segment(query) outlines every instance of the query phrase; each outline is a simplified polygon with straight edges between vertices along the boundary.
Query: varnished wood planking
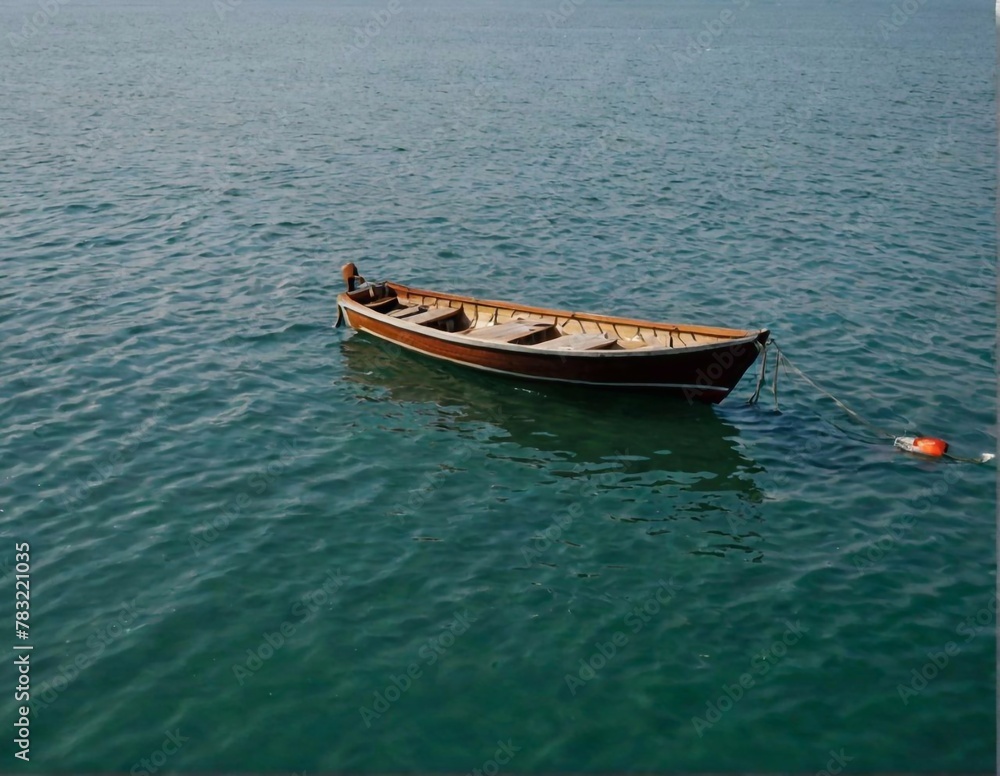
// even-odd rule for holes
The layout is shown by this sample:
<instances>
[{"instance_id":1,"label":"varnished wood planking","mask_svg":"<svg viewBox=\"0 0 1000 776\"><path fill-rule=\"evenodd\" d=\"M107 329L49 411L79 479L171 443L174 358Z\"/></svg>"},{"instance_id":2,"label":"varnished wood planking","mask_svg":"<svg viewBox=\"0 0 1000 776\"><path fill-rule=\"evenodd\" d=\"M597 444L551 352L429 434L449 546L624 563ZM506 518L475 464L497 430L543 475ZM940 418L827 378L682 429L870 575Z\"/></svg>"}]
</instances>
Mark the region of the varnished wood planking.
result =
<instances>
[{"instance_id":1,"label":"varnished wood planking","mask_svg":"<svg viewBox=\"0 0 1000 776\"><path fill-rule=\"evenodd\" d=\"M351 326L425 355L480 369L534 379L639 388L682 394L685 398L716 402L725 398L757 357L759 347L765 345L770 332L654 322L611 316L546 309L427 291L390 283L377 292L341 294L337 299ZM429 311L406 319L394 318L365 304L369 296L377 300L380 294L392 297L392 305L425 306ZM461 332L452 334L432 327L445 318L455 319ZM602 336L608 339L604 349L585 349L586 345L600 344ZM387 311L389 306L377 301L375 306ZM423 320L432 326L415 325Z\"/></svg>"}]
</instances>

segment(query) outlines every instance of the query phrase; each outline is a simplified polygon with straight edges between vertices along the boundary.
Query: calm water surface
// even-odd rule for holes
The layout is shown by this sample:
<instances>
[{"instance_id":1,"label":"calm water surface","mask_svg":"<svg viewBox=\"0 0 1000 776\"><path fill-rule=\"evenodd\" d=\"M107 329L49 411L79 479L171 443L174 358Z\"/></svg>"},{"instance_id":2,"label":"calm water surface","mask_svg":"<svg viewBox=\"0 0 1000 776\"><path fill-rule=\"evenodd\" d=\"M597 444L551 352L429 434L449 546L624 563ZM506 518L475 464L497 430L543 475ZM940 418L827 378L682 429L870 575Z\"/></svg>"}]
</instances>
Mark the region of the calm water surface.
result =
<instances>
[{"instance_id":1,"label":"calm water surface","mask_svg":"<svg viewBox=\"0 0 1000 776\"><path fill-rule=\"evenodd\" d=\"M994 11L971 0L943 0L894 17L890 2L625 2L539 3L244 1L153 3L76 0L51 6L16 0L0 7L0 534L0 568L11 590L15 540L31 542L32 769L50 771L467 771L513 756L503 770L821 770L840 752L849 770L993 770L995 742L995 468L906 458L790 373L754 407L751 375L720 408L494 381L410 357L333 325L340 264L354 260L366 275L539 304L741 327L769 326L793 362L881 428L943 435L960 455L996 448ZM16 717L8 694L3 724Z\"/></svg>"}]
</instances>

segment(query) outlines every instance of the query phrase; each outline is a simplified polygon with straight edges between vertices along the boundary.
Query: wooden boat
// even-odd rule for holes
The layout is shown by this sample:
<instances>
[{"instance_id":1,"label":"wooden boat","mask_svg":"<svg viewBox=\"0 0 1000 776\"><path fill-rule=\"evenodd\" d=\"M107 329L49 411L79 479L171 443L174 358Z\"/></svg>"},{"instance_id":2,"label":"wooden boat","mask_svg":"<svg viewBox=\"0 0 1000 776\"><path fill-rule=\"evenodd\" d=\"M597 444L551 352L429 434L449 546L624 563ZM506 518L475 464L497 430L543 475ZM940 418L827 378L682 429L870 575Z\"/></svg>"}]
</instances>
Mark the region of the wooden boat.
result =
<instances>
[{"instance_id":1,"label":"wooden boat","mask_svg":"<svg viewBox=\"0 0 1000 776\"><path fill-rule=\"evenodd\" d=\"M649 390L682 396L690 401L719 403L732 391L768 341L769 329L745 330L667 323L557 310L418 289L391 282L367 283L352 262L341 269L348 289L337 297L339 313L351 327L427 356L494 373L529 379L619 388Z\"/></svg>"}]
</instances>

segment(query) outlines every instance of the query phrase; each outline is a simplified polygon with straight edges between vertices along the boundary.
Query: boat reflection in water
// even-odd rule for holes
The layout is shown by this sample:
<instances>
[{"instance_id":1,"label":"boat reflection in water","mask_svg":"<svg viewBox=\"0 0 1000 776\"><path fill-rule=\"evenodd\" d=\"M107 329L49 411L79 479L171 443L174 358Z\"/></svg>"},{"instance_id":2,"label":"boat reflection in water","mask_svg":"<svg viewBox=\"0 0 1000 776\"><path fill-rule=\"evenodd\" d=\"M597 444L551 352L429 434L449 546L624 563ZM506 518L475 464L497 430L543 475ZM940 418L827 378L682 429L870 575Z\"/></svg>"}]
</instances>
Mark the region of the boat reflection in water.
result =
<instances>
[{"instance_id":1,"label":"boat reflection in water","mask_svg":"<svg viewBox=\"0 0 1000 776\"><path fill-rule=\"evenodd\" d=\"M718 416L711 406L597 389L522 382L476 374L444 363L434 362L364 336L353 336L339 344L346 363L347 381L359 387L359 399L390 405L383 413L372 407L374 417L394 418L402 406L432 407L432 424L453 434L470 452L467 466L479 458L485 467L504 459L544 469L554 485L562 478L581 480L579 490L616 497L613 514L604 507L600 516L651 536L684 531L693 553L724 557L733 552L758 563L762 558L759 509L762 493L755 480L763 470L741 452L738 429Z\"/></svg>"}]
</instances>

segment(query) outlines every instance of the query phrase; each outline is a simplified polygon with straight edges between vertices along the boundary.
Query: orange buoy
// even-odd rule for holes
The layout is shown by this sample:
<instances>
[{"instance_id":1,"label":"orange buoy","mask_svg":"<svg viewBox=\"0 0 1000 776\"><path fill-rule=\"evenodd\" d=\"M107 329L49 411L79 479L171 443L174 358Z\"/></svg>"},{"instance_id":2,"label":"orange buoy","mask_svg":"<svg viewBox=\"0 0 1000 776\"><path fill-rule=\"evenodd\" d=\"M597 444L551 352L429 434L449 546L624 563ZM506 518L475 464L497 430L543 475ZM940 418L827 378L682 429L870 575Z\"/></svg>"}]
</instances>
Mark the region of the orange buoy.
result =
<instances>
[{"instance_id":1,"label":"orange buoy","mask_svg":"<svg viewBox=\"0 0 1000 776\"><path fill-rule=\"evenodd\" d=\"M894 446L907 452L915 453L933 457L941 457L947 452L948 446L947 442L938 438L924 437L897 437L894 442Z\"/></svg>"}]
</instances>

